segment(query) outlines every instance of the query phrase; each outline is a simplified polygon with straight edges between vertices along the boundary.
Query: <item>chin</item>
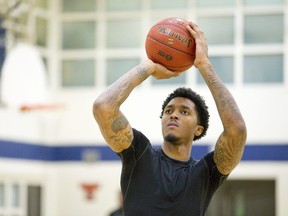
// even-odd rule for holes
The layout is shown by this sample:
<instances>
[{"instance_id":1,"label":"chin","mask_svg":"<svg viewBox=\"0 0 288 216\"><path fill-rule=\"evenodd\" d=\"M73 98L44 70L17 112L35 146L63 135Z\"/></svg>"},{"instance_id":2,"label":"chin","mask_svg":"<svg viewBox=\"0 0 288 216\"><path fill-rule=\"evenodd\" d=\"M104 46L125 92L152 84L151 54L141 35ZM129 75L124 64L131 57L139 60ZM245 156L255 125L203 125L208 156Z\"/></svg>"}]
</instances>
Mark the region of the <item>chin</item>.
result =
<instances>
[{"instance_id":1,"label":"chin","mask_svg":"<svg viewBox=\"0 0 288 216\"><path fill-rule=\"evenodd\" d=\"M167 134L164 138L165 141L175 144L180 140L180 138L172 134Z\"/></svg>"}]
</instances>

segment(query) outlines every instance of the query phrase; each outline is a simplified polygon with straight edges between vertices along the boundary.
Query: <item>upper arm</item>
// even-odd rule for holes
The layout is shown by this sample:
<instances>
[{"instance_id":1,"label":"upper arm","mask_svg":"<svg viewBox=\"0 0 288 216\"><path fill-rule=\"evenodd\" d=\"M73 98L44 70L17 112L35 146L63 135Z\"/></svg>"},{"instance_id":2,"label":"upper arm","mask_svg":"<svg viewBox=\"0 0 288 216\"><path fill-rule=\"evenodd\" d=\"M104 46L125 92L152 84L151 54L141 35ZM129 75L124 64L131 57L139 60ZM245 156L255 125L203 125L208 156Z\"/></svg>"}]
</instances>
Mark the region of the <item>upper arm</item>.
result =
<instances>
[{"instance_id":1,"label":"upper arm","mask_svg":"<svg viewBox=\"0 0 288 216\"><path fill-rule=\"evenodd\" d=\"M220 136L217 141L215 146L214 155L214 161L220 173L224 175L228 175L237 165L240 161L242 157L246 140L246 129L242 130L244 131L239 131L238 133L230 134L224 131Z\"/></svg>"},{"instance_id":2,"label":"upper arm","mask_svg":"<svg viewBox=\"0 0 288 216\"><path fill-rule=\"evenodd\" d=\"M133 138L133 132L131 126L126 118L120 110L116 111L117 112L111 110L110 107L106 106L107 107L103 106L102 107L95 104L94 103L93 110L94 117L98 124L102 134L107 143L111 148L112 150L116 152L120 152L127 148L131 145Z\"/></svg>"}]
</instances>

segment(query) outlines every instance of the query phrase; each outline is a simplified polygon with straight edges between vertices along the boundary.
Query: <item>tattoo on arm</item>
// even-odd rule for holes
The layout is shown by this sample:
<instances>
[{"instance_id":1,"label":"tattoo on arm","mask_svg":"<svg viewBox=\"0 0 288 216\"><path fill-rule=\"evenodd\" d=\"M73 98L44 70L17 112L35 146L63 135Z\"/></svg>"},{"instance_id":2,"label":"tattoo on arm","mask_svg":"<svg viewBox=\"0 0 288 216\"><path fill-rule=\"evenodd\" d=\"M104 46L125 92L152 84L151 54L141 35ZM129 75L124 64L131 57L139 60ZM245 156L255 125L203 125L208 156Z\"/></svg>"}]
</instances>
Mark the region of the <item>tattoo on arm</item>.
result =
<instances>
[{"instance_id":1,"label":"tattoo on arm","mask_svg":"<svg viewBox=\"0 0 288 216\"><path fill-rule=\"evenodd\" d=\"M239 109L233 97L227 88L222 81L214 71L212 68L207 75L206 77L206 81L210 89L216 103L217 107L218 110L225 129L229 129L235 126L235 122L243 121L243 119Z\"/></svg>"},{"instance_id":2,"label":"tattoo on arm","mask_svg":"<svg viewBox=\"0 0 288 216\"><path fill-rule=\"evenodd\" d=\"M219 137L219 138L216 144L214 154L214 160L216 164L219 171L223 174L228 174L234 169L241 159L243 153L244 147L243 143L246 141L239 139L241 140L230 138L225 138L223 134Z\"/></svg>"},{"instance_id":3,"label":"tattoo on arm","mask_svg":"<svg viewBox=\"0 0 288 216\"><path fill-rule=\"evenodd\" d=\"M111 109L115 110L119 109L119 107L127 98L133 89L139 84L145 80L148 76L144 67L139 66L134 69L135 71L128 72L127 74L114 83L111 87L107 92L106 98L108 99L108 103L111 104Z\"/></svg>"},{"instance_id":4,"label":"tattoo on arm","mask_svg":"<svg viewBox=\"0 0 288 216\"><path fill-rule=\"evenodd\" d=\"M119 152L128 147L131 143L133 139L133 132L131 127L128 121L125 116L121 113L120 108L121 104L127 99L129 95L135 87L145 80L149 75L145 66L137 66L111 85L106 91L101 94L100 99L101 103L105 105L101 112L96 112L96 114L101 131L106 141L111 147L114 151Z\"/></svg>"},{"instance_id":5,"label":"tattoo on arm","mask_svg":"<svg viewBox=\"0 0 288 216\"><path fill-rule=\"evenodd\" d=\"M222 81L214 71L213 68L209 68L202 74L212 94L216 104L224 129L223 133L220 136L216 144L214 154L214 160L219 170L223 174L229 174L235 167L241 159L243 152L246 139L246 130L245 123L243 119L237 104L232 95Z\"/></svg>"},{"instance_id":6,"label":"tattoo on arm","mask_svg":"<svg viewBox=\"0 0 288 216\"><path fill-rule=\"evenodd\" d=\"M121 116L117 118L112 122L112 131L115 133L117 133L122 130L126 128L129 123L127 119L123 116Z\"/></svg>"}]
</instances>

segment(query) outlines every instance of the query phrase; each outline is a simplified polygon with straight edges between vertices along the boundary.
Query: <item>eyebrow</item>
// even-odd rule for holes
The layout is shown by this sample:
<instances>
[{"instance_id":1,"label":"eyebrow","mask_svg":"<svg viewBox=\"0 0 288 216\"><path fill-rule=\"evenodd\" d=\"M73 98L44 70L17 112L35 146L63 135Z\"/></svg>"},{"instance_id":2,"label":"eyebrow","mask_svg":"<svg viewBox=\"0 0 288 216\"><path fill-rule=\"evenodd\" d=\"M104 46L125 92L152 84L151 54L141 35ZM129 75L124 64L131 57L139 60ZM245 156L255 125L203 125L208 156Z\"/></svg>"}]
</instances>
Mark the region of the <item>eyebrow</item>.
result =
<instances>
[{"instance_id":1,"label":"eyebrow","mask_svg":"<svg viewBox=\"0 0 288 216\"><path fill-rule=\"evenodd\" d=\"M192 108L184 105L181 105L182 110L183 109L185 109L194 110ZM168 108L174 108L174 105L167 105L165 108L165 109Z\"/></svg>"}]
</instances>

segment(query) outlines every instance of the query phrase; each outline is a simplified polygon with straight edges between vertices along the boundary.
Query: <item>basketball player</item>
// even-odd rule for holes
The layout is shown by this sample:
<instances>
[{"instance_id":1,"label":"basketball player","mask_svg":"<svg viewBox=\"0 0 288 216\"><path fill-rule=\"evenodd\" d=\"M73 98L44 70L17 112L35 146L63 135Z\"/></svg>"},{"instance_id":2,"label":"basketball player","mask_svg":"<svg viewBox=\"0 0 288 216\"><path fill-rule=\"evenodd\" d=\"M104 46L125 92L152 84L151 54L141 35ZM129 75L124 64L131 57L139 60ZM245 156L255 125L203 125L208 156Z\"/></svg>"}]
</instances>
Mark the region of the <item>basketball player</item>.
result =
<instances>
[{"instance_id":1,"label":"basketball player","mask_svg":"<svg viewBox=\"0 0 288 216\"><path fill-rule=\"evenodd\" d=\"M246 126L235 100L218 76L208 58L208 46L203 32L196 24L191 22L187 28L196 41L196 58L194 64L204 79L214 98L223 127L223 131L215 142L215 149L197 162L191 156L191 149L193 141L199 139L205 135L209 124L209 114L204 100L196 93L188 88L178 88L167 97L162 106L161 118L163 141L161 148L152 147L148 138L139 131L133 128L120 109L121 105L128 97L132 90L150 76L160 79L170 78L182 74L169 71L164 67L149 60L145 61L128 72L114 83L95 100L93 108L93 114L108 145L120 156L122 163L121 186L124 199L123 208L125 216L203 216L213 195L217 189L225 180L241 159L246 139ZM145 106L149 106L149 101L147 101Z\"/></svg>"}]
</instances>

